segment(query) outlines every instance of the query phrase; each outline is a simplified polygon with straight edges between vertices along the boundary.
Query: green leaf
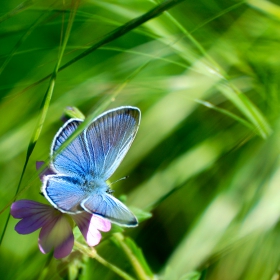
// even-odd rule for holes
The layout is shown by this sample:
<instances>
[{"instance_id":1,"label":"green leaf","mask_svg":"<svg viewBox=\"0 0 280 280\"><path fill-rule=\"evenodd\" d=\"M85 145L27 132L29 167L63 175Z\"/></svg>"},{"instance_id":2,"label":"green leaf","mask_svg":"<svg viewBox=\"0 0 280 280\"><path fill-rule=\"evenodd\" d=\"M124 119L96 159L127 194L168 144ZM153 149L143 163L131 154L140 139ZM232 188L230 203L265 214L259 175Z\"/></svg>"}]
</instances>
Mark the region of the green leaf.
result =
<instances>
[{"instance_id":1,"label":"green leaf","mask_svg":"<svg viewBox=\"0 0 280 280\"><path fill-rule=\"evenodd\" d=\"M152 217L152 213L148 212L138 208L134 207L129 207L129 208L134 214L137 218L139 223L144 221Z\"/></svg>"},{"instance_id":2,"label":"green leaf","mask_svg":"<svg viewBox=\"0 0 280 280\"><path fill-rule=\"evenodd\" d=\"M141 249L137 246L133 240L127 237L124 237L121 233L117 233L112 236L111 240L120 248L121 248L130 262L139 280L148 279L148 276L153 276L153 273L150 268L147 262L146 261Z\"/></svg>"},{"instance_id":3,"label":"green leaf","mask_svg":"<svg viewBox=\"0 0 280 280\"><path fill-rule=\"evenodd\" d=\"M125 244L129 247L133 254L137 259L141 265L142 269L143 268L147 275L152 276L153 276L153 274L144 256L142 251L135 243L131 238L126 237L124 240Z\"/></svg>"},{"instance_id":4,"label":"green leaf","mask_svg":"<svg viewBox=\"0 0 280 280\"><path fill-rule=\"evenodd\" d=\"M64 112L66 116L66 117L71 118L77 118L83 120L85 119L85 115L77 108L75 107L69 106L65 108Z\"/></svg>"},{"instance_id":5,"label":"green leaf","mask_svg":"<svg viewBox=\"0 0 280 280\"><path fill-rule=\"evenodd\" d=\"M238 91L237 89L229 87L228 85L221 85L217 87L221 90L221 91L237 108L252 124L261 137L266 138L270 135L272 131L269 124L266 119L264 115L261 112L250 100L246 95Z\"/></svg>"},{"instance_id":6,"label":"green leaf","mask_svg":"<svg viewBox=\"0 0 280 280\"><path fill-rule=\"evenodd\" d=\"M196 271L192 271L194 272L190 272L184 275L179 279L181 280L199 280L201 276L201 273Z\"/></svg>"}]
</instances>

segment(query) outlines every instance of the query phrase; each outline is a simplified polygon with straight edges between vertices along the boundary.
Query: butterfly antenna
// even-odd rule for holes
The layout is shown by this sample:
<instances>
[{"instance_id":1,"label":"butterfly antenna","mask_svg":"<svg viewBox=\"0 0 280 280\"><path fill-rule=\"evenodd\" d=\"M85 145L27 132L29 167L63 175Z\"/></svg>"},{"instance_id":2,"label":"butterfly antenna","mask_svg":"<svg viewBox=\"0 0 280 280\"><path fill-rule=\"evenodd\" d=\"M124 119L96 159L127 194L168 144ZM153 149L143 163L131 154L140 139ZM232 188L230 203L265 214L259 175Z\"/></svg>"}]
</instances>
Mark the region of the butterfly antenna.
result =
<instances>
[{"instance_id":1,"label":"butterfly antenna","mask_svg":"<svg viewBox=\"0 0 280 280\"><path fill-rule=\"evenodd\" d=\"M121 178L111 183L110 182L110 186L114 184L119 181L124 180L128 178L129 178L128 174L127 176Z\"/></svg>"}]
</instances>

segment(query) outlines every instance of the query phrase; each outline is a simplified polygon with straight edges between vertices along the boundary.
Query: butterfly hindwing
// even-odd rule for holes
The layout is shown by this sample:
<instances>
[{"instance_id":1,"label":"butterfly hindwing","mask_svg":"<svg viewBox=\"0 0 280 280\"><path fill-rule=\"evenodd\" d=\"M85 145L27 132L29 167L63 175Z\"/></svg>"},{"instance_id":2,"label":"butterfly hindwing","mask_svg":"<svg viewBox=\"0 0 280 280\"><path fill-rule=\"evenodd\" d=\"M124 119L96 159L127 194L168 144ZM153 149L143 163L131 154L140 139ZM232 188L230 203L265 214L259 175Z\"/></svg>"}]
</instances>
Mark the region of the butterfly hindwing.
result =
<instances>
[{"instance_id":1,"label":"butterfly hindwing","mask_svg":"<svg viewBox=\"0 0 280 280\"><path fill-rule=\"evenodd\" d=\"M46 176L42 190L45 197L47 197L50 202L57 208L62 212L71 213L77 213L82 211L82 208L80 206L81 203L86 196L86 194L81 187L83 183L79 177L68 176L60 175L50 175Z\"/></svg>"},{"instance_id":2,"label":"butterfly hindwing","mask_svg":"<svg viewBox=\"0 0 280 280\"><path fill-rule=\"evenodd\" d=\"M107 193L98 193L91 195L82 202L81 205L84 210L90 213L101 216L109 220L114 223L118 224L122 226L132 227L137 225L138 223L137 219L131 211L121 202L117 199L111 195Z\"/></svg>"}]
</instances>

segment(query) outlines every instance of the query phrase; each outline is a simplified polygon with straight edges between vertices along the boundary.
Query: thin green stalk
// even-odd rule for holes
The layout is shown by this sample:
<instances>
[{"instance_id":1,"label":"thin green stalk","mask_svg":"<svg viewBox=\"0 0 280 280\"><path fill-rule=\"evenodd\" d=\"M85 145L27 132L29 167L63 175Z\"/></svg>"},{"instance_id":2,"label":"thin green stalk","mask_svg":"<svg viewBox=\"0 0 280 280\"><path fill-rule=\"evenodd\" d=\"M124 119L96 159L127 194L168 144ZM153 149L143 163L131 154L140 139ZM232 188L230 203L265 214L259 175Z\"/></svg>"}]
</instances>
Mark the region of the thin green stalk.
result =
<instances>
[{"instance_id":1,"label":"thin green stalk","mask_svg":"<svg viewBox=\"0 0 280 280\"><path fill-rule=\"evenodd\" d=\"M232 5L225 9L224 9L220 12L212 17L209 18L204 21L200 24L196 25L196 27L190 31L191 34L202 28L204 26L218 18L233 10L238 8L243 5L246 5L247 0L244 0Z\"/></svg>"},{"instance_id":2,"label":"thin green stalk","mask_svg":"<svg viewBox=\"0 0 280 280\"><path fill-rule=\"evenodd\" d=\"M222 114L226 115L235 120L243 125L247 127L255 133L257 134L259 132L257 132L255 127L251 125L252 124L237 115L233 113L228 110L221 108L218 107L211 103L207 101L196 99L192 101L194 101L207 107L221 113Z\"/></svg>"},{"instance_id":3,"label":"thin green stalk","mask_svg":"<svg viewBox=\"0 0 280 280\"><path fill-rule=\"evenodd\" d=\"M40 23L46 19L49 15L49 12L46 12L35 21L25 33L19 40L4 61L1 67L0 68L0 75L1 75L3 71L11 60L17 51L24 42L33 31L34 29L38 27Z\"/></svg>"},{"instance_id":4,"label":"thin green stalk","mask_svg":"<svg viewBox=\"0 0 280 280\"><path fill-rule=\"evenodd\" d=\"M114 272L121 277L126 280L136 280L133 278L125 272L120 269L114 265L110 263L100 256L94 248L89 248L76 241L75 240L75 245L78 250L82 253L96 260L100 263Z\"/></svg>"},{"instance_id":5,"label":"thin green stalk","mask_svg":"<svg viewBox=\"0 0 280 280\"><path fill-rule=\"evenodd\" d=\"M59 66L58 72L59 72L91 53L102 46L126 34L132 30L138 27L144 23L160 15L165 11L186 0L166 0L146 13L138 17L133 19L128 22L105 35L103 39L98 42L90 47L85 51L60 67ZM52 74L50 74L45 77L29 86L22 90L20 93L22 93L35 86L50 78Z\"/></svg>"},{"instance_id":6,"label":"thin green stalk","mask_svg":"<svg viewBox=\"0 0 280 280\"><path fill-rule=\"evenodd\" d=\"M146 280L151 279L146 273L144 269L142 267L137 258L136 258L131 250L124 241L124 236L120 233L115 233L114 236L117 240L123 251L126 255L133 267L138 277L138 279L142 280Z\"/></svg>"},{"instance_id":7,"label":"thin green stalk","mask_svg":"<svg viewBox=\"0 0 280 280\"><path fill-rule=\"evenodd\" d=\"M219 70L219 74L224 76L224 74L222 74L223 70L216 62L206 51L203 47L191 34L186 28L181 25L170 13L166 12L165 13L165 14L185 35L196 47L200 52L203 56L207 58L209 62L211 62L214 67L215 67L218 72Z\"/></svg>"},{"instance_id":8,"label":"thin green stalk","mask_svg":"<svg viewBox=\"0 0 280 280\"><path fill-rule=\"evenodd\" d=\"M24 11L33 5L36 1L34 0L27 0L22 2L21 2L18 6L9 12L0 17L0 23L20 13Z\"/></svg>"}]
</instances>

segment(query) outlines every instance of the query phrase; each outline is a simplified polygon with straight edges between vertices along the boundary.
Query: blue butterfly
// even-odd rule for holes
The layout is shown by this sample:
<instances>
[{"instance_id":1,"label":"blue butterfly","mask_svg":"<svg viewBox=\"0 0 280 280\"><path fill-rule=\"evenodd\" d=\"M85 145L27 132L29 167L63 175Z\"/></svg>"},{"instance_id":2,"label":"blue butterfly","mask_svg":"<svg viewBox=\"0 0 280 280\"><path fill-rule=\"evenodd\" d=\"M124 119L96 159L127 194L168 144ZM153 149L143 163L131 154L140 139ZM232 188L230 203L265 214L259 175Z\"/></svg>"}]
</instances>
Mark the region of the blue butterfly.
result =
<instances>
[{"instance_id":1,"label":"blue butterfly","mask_svg":"<svg viewBox=\"0 0 280 280\"><path fill-rule=\"evenodd\" d=\"M136 135L140 123L141 113L137 107L123 106L106 112L100 115L91 122L89 126L85 129L60 153L56 155L52 161L51 166L56 173L56 175L46 175L42 189L44 195L54 207L65 213L74 214L84 211L100 216L114 223L124 226L130 227L137 226L138 222L133 213L121 202L112 195L112 191L106 182L115 171L128 151ZM55 153L61 146L83 121L79 119L69 119L60 129L55 136L51 148L51 159Z\"/></svg>"}]
</instances>

